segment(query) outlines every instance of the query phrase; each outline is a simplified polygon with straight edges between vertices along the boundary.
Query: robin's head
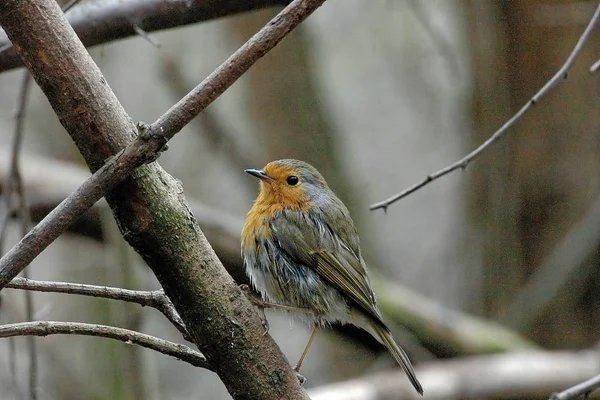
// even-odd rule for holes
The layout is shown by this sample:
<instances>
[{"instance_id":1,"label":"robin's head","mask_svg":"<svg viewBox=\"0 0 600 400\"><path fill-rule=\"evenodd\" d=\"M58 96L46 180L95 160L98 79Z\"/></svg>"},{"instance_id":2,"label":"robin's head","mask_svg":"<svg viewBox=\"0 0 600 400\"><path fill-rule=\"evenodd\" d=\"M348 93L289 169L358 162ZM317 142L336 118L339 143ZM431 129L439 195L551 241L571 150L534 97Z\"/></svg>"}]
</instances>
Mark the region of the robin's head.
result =
<instances>
[{"instance_id":1,"label":"robin's head","mask_svg":"<svg viewBox=\"0 0 600 400\"><path fill-rule=\"evenodd\" d=\"M260 179L260 191L256 202L261 202L303 209L307 209L314 205L327 200L333 194L327 185L323 177L314 167L307 163L302 161L290 159L284 159L268 163L262 170L250 169L244 171Z\"/></svg>"}]
</instances>

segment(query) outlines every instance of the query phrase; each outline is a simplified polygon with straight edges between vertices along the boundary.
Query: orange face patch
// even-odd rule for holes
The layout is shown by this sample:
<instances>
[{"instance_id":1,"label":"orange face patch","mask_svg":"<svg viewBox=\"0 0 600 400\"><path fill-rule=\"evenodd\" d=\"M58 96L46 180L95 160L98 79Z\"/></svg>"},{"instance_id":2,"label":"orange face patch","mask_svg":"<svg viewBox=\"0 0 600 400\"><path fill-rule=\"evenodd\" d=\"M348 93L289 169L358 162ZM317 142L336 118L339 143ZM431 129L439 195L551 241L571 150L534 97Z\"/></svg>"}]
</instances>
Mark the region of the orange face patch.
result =
<instances>
[{"instance_id":1,"label":"orange face patch","mask_svg":"<svg viewBox=\"0 0 600 400\"><path fill-rule=\"evenodd\" d=\"M302 184L302 178L299 172L290 166L278 164L270 163L265 166L264 171L272 180L260 182L260 192L255 204L268 208L264 211L272 212L281 210L283 208L293 208L302 210L306 210L311 207L309 197ZM296 176L299 180L297 184L291 186L288 182L289 176Z\"/></svg>"}]
</instances>

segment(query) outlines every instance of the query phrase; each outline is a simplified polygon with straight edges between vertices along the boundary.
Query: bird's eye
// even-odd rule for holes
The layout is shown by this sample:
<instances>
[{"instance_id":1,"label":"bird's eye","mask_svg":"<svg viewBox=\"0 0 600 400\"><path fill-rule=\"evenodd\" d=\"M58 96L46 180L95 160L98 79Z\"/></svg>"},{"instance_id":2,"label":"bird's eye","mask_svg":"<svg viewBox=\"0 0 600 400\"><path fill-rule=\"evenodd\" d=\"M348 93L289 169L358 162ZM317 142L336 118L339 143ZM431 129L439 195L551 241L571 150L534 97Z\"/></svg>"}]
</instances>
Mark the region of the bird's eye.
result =
<instances>
[{"instance_id":1,"label":"bird's eye","mask_svg":"<svg viewBox=\"0 0 600 400\"><path fill-rule=\"evenodd\" d=\"M290 186L294 186L299 182L299 178L296 176L292 175L292 176L287 177L287 182Z\"/></svg>"}]
</instances>

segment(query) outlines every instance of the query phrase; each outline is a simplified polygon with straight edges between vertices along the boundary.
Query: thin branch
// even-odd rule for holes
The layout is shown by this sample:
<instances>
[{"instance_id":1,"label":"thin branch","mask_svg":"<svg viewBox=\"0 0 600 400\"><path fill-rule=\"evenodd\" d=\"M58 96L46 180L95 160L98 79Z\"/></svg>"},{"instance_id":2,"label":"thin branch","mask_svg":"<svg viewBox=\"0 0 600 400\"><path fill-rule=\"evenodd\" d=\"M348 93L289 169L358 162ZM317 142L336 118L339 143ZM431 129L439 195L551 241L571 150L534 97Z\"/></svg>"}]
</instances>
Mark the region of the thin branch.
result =
<instances>
[{"instance_id":1,"label":"thin branch","mask_svg":"<svg viewBox=\"0 0 600 400\"><path fill-rule=\"evenodd\" d=\"M17 110L15 114L15 131L10 154L10 165L4 182L2 195L4 198L4 208L0 216L0 254L4 254L3 246L11 213L13 209L13 192L17 192L16 187L18 186L22 187L19 163L19 157L21 150L21 146L23 139L23 130L25 106L28 99L29 89L31 82L31 75L27 70L24 75L19 93L19 97L17 106Z\"/></svg>"},{"instance_id":2,"label":"thin branch","mask_svg":"<svg viewBox=\"0 0 600 400\"><path fill-rule=\"evenodd\" d=\"M134 23L133 25L133 29L136 34L144 39L156 48L160 48L161 46L160 42L149 35L149 33L144 30L138 25Z\"/></svg>"},{"instance_id":3,"label":"thin branch","mask_svg":"<svg viewBox=\"0 0 600 400\"><path fill-rule=\"evenodd\" d=\"M120 183L135 169L146 162L151 161L159 154L164 144L164 139L159 137L149 138L141 134L133 143L110 160L63 201L26 235L9 251L0 260L0 290L23 270L40 253L96 202L110 190Z\"/></svg>"},{"instance_id":4,"label":"thin branch","mask_svg":"<svg viewBox=\"0 0 600 400\"><path fill-rule=\"evenodd\" d=\"M90 176L89 170L76 163L49 158L37 155L22 153L21 171L23 180L26 185L28 203L34 220L39 222L54 208ZM237 278L245 277L241 263L239 247L239 234L244 223L243 216L234 215L218 208L212 207L193 199L188 198L190 208L207 238L223 263L227 266L235 266L238 270L236 275L230 270L237 282L244 283ZM68 228L69 232L87 237L100 242L105 239L100 224L99 211L108 208L108 204L102 201L97 203L75 223ZM8 176L8 167L0 162L0 187L5 186L4 176ZM0 160L10 158L10 152L0 145ZM17 212L13 209L11 215L15 216Z\"/></svg>"},{"instance_id":5,"label":"thin branch","mask_svg":"<svg viewBox=\"0 0 600 400\"><path fill-rule=\"evenodd\" d=\"M94 324L71 322L45 321L35 321L33 322L28 322L0 325L0 338L5 338L19 336L45 336L59 334L70 334L101 337L118 340L128 344L135 344L161 353L173 357L197 367L212 370L205 357L200 353L184 345L172 342L149 335L125 329L109 326Z\"/></svg>"},{"instance_id":6,"label":"thin branch","mask_svg":"<svg viewBox=\"0 0 600 400\"><path fill-rule=\"evenodd\" d=\"M24 236L31 227L31 218L25 194L20 167L20 158L24 134L24 126L26 107L32 79L29 71L25 71L22 79L15 116L15 128L10 158L10 165L7 173L6 184L3 191L5 209L0 217L0 254L3 254L3 246L13 206L13 193L17 195L18 201L19 217L21 221L22 236ZM33 400L37 399L37 379L38 373L37 350L34 338L30 337L26 339L29 355L29 398ZM31 292L25 292L26 320L33 320L34 307L33 298ZM15 370L12 374L15 387L17 386ZM15 353L11 351L9 356L14 357ZM11 368L15 366L15 362L11 362ZM11 339L10 347L14 346ZM24 271L24 276L29 272Z\"/></svg>"},{"instance_id":7,"label":"thin branch","mask_svg":"<svg viewBox=\"0 0 600 400\"><path fill-rule=\"evenodd\" d=\"M62 7L63 12L66 13L73 7L82 0L70 0L69 2Z\"/></svg>"},{"instance_id":8,"label":"thin branch","mask_svg":"<svg viewBox=\"0 0 600 400\"><path fill-rule=\"evenodd\" d=\"M429 175L424 179L399 193L385 200L371 205L370 210L384 209L384 213L390 205L405 197L432 182L458 169L464 169L487 148L492 144L504 136L508 131L531 107L539 102L549 91L555 87L565 79L574 62L592 33L600 17L600 6L598 6L589 23L566 61L553 77L515 114L507 121L491 136L487 140L474 150L461 159Z\"/></svg>"},{"instance_id":9,"label":"thin branch","mask_svg":"<svg viewBox=\"0 0 600 400\"><path fill-rule=\"evenodd\" d=\"M550 396L549 400L568 400L575 399L581 396L585 398L591 393L599 388L600 388L600 375L598 375L586 381L585 381L558 393L554 393Z\"/></svg>"},{"instance_id":10,"label":"thin branch","mask_svg":"<svg viewBox=\"0 0 600 400\"><path fill-rule=\"evenodd\" d=\"M218 2L210 0L171 0L167 2L163 0L120 0L98 2L88 1L71 10L66 16L71 25L84 45L90 47L101 44L138 35L136 28L147 32L151 32L173 28L210 20L240 13L269 7L286 5L290 1L278 0L253 0ZM0 73L24 65L3 31L0 29ZM64 9L70 8L77 0L66 5Z\"/></svg>"},{"instance_id":11,"label":"thin branch","mask_svg":"<svg viewBox=\"0 0 600 400\"><path fill-rule=\"evenodd\" d=\"M131 290L113 287L74 283L64 282L46 281L34 280L17 277L6 286L7 288L41 292L70 294L125 301L138 304L142 306L152 307L159 311L180 331L186 340L190 340L187 330L184 324L169 298L165 295L163 290L145 291Z\"/></svg>"},{"instance_id":12,"label":"thin branch","mask_svg":"<svg viewBox=\"0 0 600 400\"><path fill-rule=\"evenodd\" d=\"M32 221L31 216L27 202L24 183L22 178L20 158L24 134L24 124L26 112L26 106L31 85L32 79L30 72L25 70L23 77L19 107L17 114L15 128L15 141L12 155L11 168L14 179L14 188L17 195L19 206L19 216L21 223L21 236L25 236L32 225ZM33 337L27 337L27 345L29 353L29 396L31 400L36 400L38 397L37 389L38 373L38 360L36 343ZM31 322L34 318L34 311L35 307L32 293L25 291L25 305L26 307L25 318ZM25 270L23 273L24 278L29 278L29 271Z\"/></svg>"}]
</instances>

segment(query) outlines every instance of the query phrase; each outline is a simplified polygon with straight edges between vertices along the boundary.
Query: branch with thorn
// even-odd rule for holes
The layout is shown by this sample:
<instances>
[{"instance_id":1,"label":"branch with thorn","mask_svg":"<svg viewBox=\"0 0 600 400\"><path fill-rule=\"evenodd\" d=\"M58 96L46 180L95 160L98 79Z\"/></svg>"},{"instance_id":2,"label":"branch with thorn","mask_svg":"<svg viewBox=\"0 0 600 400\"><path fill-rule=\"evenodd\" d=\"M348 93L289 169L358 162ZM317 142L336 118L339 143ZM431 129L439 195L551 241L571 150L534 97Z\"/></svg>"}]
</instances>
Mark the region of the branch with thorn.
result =
<instances>
[{"instance_id":1,"label":"branch with thorn","mask_svg":"<svg viewBox=\"0 0 600 400\"><path fill-rule=\"evenodd\" d=\"M429 175L422 180L399 193L392 196L387 199L371 205L370 210L382 209L385 213L390 205L413 193L432 182L456 170L461 169L463 170L485 150L508 133L509 130L530 108L536 104L549 92L565 79L575 60L590 37L600 17L600 7L599 5L586 28L566 61L562 66L548 82L515 114L508 120L482 144L464 157L457 161Z\"/></svg>"}]
</instances>

